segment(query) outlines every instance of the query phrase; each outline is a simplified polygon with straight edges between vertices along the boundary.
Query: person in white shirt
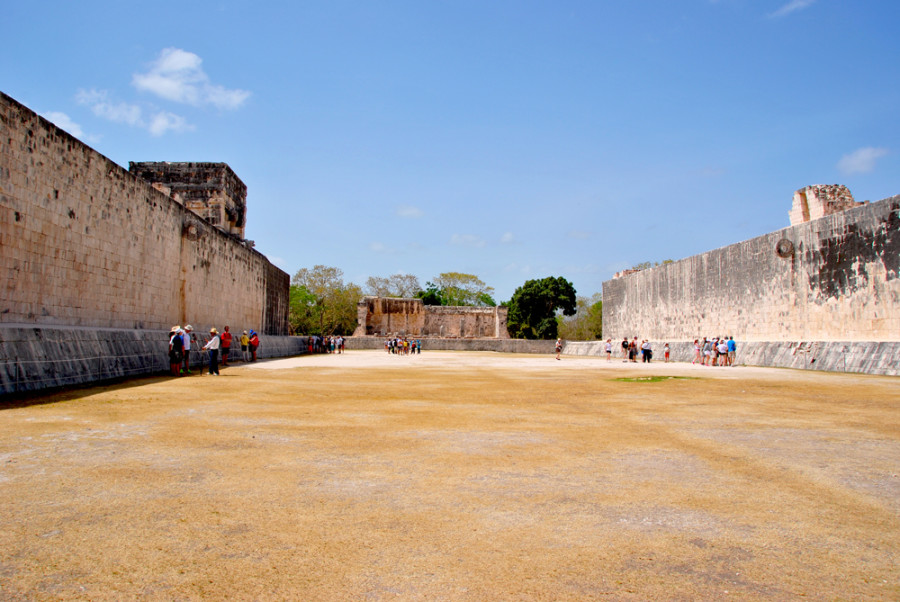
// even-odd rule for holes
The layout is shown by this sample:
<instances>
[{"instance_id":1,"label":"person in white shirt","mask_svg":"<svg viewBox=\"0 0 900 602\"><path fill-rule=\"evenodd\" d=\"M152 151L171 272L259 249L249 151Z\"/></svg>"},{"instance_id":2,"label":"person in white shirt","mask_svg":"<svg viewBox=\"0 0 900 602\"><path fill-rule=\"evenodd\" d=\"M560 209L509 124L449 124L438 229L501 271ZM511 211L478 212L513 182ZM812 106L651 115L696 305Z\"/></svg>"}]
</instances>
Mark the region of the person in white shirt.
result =
<instances>
[{"instance_id":1,"label":"person in white shirt","mask_svg":"<svg viewBox=\"0 0 900 602\"><path fill-rule=\"evenodd\" d=\"M210 363L209 371L210 375L219 375L218 360L220 345L220 338L218 335L216 328L211 328L210 331L211 338L203 347L203 349L208 351Z\"/></svg>"}]
</instances>

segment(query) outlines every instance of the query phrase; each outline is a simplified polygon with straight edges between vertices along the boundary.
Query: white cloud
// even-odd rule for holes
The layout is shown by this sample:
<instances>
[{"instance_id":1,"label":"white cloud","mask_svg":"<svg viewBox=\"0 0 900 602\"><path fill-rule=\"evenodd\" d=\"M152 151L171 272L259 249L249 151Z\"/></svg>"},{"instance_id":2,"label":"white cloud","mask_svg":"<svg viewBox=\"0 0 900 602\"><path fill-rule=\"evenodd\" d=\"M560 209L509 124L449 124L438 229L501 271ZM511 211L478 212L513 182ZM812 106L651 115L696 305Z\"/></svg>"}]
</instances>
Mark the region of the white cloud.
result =
<instances>
[{"instance_id":1,"label":"white cloud","mask_svg":"<svg viewBox=\"0 0 900 602\"><path fill-rule=\"evenodd\" d=\"M587 240L591 238L591 233L587 231L579 230L570 230L567 234L568 238L579 240Z\"/></svg>"},{"instance_id":2,"label":"white cloud","mask_svg":"<svg viewBox=\"0 0 900 602\"><path fill-rule=\"evenodd\" d=\"M515 242L515 238L512 232L506 232L501 236L500 241L501 243L505 244L509 244Z\"/></svg>"},{"instance_id":3,"label":"white cloud","mask_svg":"<svg viewBox=\"0 0 900 602\"><path fill-rule=\"evenodd\" d=\"M474 248L480 248L485 246L485 241L477 236L469 234L453 234L450 241L452 245Z\"/></svg>"},{"instance_id":4,"label":"white cloud","mask_svg":"<svg viewBox=\"0 0 900 602\"><path fill-rule=\"evenodd\" d=\"M41 116L64 130L76 138L84 138L84 133L80 125L74 122L66 113L51 111L40 114Z\"/></svg>"},{"instance_id":5,"label":"white cloud","mask_svg":"<svg viewBox=\"0 0 900 602\"><path fill-rule=\"evenodd\" d=\"M790 0L790 1L769 15L770 18L778 18L786 16L800 10L806 9L816 2L816 0Z\"/></svg>"},{"instance_id":6,"label":"white cloud","mask_svg":"<svg viewBox=\"0 0 900 602\"><path fill-rule=\"evenodd\" d=\"M868 173L874 170L876 161L890 152L887 148L864 147L842 157L837 164L838 169L845 175L849 175L861 173Z\"/></svg>"},{"instance_id":7,"label":"white cloud","mask_svg":"<svg viewBox=\"0 0 900 602\"><path fill-rule=\"evenodd\" d=\"M95 115L115 123L119 123L147 130L152 136L161 136L169 131L178 132L191 131L195 129L193 125L189 124L184 117L169 112L157 111L151 115L149 119L145 119L143 109L138 105L112 101L108 91L93 89L89 90L79 90L76 96L76 101L80 104L89 106Z\"/></svg>"},{"instance_id":8,"label":"white cloud","mask_svg":"<svg viewBox=\"0 0 900 602\"><path fill-rule=\"evenodd\" d=\"M422 210L416 207L407 205L401 205L396 208L396 215L400 217L413 219L422 217L423 215Z\"/></svg>"},{"instance_id":9,"label":"white cloud","mask_svg":"<svg viewBox=\"0 0 900 602\"><path fill-rule=\"evenodd\" d=\"M80 104L89 106L95 115L116 123L122 123L133 126L141 127L143 123L141 110L139 106L121 102L116 103L109 100L108 91L91 89L92 90L79 90L76 96L76 101Z\"/></svg>"},{"instance_id":10,"label":"white cloud","mask_svg":"<svg viewBox=\"0 0 900 602\"><path fill-rule=\"evenodd\" d=\"M194 126L188 124L183 117L167 112L160 112L152 116L152 117L147 127L148 131L154 136L161 136L168 131L181 132L194 130Z\"/></svg>"},{"instance_id":11,"label":"white cloud","mask_svg":"<svg viewBox=\"0 0 900 602\"><path fill-rule=\"evenodd\" d=\"M132 83L138 90L149 92L165 99L198 107L209 105L222 109L235 109L241 106L250 95L249 91L237 89L227 89L220 85L212 84L202 68L202 60L198 55L176 48L167 48L162 50L159 57L151 64L148 72L133 74Z\"/></svg>"}]
</instances>

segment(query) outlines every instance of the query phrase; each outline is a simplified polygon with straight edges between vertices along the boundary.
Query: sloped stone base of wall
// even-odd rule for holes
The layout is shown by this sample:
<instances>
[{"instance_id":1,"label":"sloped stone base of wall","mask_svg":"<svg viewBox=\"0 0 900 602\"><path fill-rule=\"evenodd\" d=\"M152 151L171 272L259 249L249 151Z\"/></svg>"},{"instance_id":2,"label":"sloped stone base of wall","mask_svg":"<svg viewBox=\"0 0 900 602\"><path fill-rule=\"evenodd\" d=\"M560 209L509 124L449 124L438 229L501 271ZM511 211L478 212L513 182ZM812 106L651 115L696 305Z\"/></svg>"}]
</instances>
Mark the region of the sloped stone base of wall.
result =
<instances>
[{"instance_id":1,"label":"sloped stone base of wall","mask_svg":"<svg viewBox=\"0 0 900 602\"><path fill-rule=\"evenodd\" d=\"M486 351L510 353L525 353L542 354L555 352L555 341L510 339L496 339L492 338L464 339L420 337L413 337L421 341L423 351L434 350L473 351ZM350 337L346 339L345 349L373 349L384 350L385 337Z\"/></svg>"},{"instance_id":2,"label":"sloped stone base of wall","mask_svg":"<svg viewBox=\"0 0 900 602\"><path fill-rule=\"evenodd\" d=\"M68 386L143 375L167 373L169 368L167 351L169 336L168 331L64 327L2 326L0 330L0 394L7 394ZM267 358L300 355L307 352L306 337L262 336L257 358ZM230 361L240 361L241 356L239 343L231 347ZM191 364L197 366L201 363L200 352L192 351Z\"/></svg>"},{"instance_id":3,"label":"sloped stone base of wall","mask_svg":"<svg viewBox=\"0 0 900 602\"><path fill-rule=\"evenodd\" d=\"M900 342L737 342L736 365L764 366L839 372L849 372L879 375L900 375ZM563 354L581 356L605 356L605 343L601 341L565 343ZM693 342L670 342L670 361L689 362L694 359ZM653 361L663 360L662 343L653 343ZM613 355L617 358L621 357L620 341L613 340Z\"/></svg>"}]
</instances>

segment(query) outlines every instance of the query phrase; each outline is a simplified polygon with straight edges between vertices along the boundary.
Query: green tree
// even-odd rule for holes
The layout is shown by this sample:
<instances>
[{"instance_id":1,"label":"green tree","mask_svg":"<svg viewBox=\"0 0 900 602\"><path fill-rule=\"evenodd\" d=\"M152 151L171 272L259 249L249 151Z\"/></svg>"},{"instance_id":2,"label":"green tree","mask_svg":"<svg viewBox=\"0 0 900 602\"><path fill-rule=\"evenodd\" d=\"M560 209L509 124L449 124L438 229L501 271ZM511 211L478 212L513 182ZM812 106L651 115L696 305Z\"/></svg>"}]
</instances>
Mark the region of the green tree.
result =
<instances>
[{"instance_id":1,"label":"green tree","mask_svg":"<svg viewBox=\"0 0 900 602\"><path fill-rule=\"evenodd\" d=\"M442 273L434 279L433 284L439 291L443 305L460 306L496 306L492 296L494 292L493 287L488 286L479 278L475 275L455 272Z\"/></svg>"},{"instance_id":2,"label":"green tree","mask_svg":"<svg viewBox=\"0 0 900 602\"><path fill-rule=\"evenodd\" d=\"M368 277L366 284L366 293L373 296L385 297L413 298L421 291L421 286L418 278L413 275L398 273L386 278L384 277Z\"/></svg>"},{"instance_id":3,"label":"green tree","mask_svg":"<svg viewBox=\"0 0 900 602\"><path fill-rule=\"evenodd\" d=\"M291 284L289 291L289 321L291 332L296 334L307 333L311 333L311 325L318 324L318 319L314 317L315 297L303 286Z\"/></svg>"},{"instance_id":4,"label":"green tree","mask_svg":"<svg viewBox=\"0 0 900 602\"><path fill-rule=\"evenodd\" d=\"M296 298L306 305L306 309L301 309L298 304L298 316L305 316L305 323L298 323L299 331L305 334L324 335L340 334L349 336L355 330L357 323L357 305L362 295L362 289L356 284L343 282L343 272L338 268L321 265L317 265L310 269L303 268L296 273L292 280L292 286L297 287Z\"/></svg>"},{"instance_id":5,"label":"green tree","mask_svg":"<svg viewBox=\"0 0 900 602\"><path fill-rule=\"evenodd\" d=\"M602 297L601 293L596 293L590 298L580 296L576 298L576 311L574 315L569 317L563 316L558 316L559 336L569 340L582 340L586 341L600 339L602 335Z\"/></svg>"},{"instance_id":6,"label":"green tree","mask_svg":"<svg viewBox=\"0 0 900 602\"><path fill-rule=\"evenodd\" d=\"M556 316L559 311L565 316L576 315L576 294L573 285L562 277L548 277L538 280L529 280L516 290L509 302L508 331L511 337L529 339L556 339L558 329Z\"/></svg>"},{"instance_id":7,"label":"green tree","mask_svg":"<svg viewBox=\"0 0 900 602\"><path fill-rule=\"evenodd\" d=\"M441 293L440 289L433 283L429 281L426 284L426 289L418 291L415 296L418 298L422 299L425 305L436 306L447 305Z\"/></svg>"}]
</instances>

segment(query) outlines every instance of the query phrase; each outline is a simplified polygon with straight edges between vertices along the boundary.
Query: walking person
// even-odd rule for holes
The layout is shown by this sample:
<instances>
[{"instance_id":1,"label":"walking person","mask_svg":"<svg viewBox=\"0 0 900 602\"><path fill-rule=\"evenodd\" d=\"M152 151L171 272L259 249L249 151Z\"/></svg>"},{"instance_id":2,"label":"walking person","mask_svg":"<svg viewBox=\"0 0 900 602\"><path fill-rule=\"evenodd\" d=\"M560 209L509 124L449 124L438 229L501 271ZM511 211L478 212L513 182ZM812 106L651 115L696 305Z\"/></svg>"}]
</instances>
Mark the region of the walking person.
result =
<instances>
[{"instance_id":1,"label":"walking person","mask_svg":"<svg viewBox=\"0 0 900 602\"><path fill-rule=\"evenodd\" d=\"M664 345L664 357L665 363L669 363L670 353L670 348L668 343L666 342Z\"/></svg>"},{"instance_id":2,"label":"walking person","mask_svg":"<svg viewBox=\"0 0 900 602\"><path fill-rule=\"evenodd\" d=\"M210 339L201 349L209 351L209 371L210 375L219 375L218 359L221 341L216 328L210 328Z\"/></svg>"},{"instance_id":3,"label":"walking person","mask_svg":"<svg viewBox=\"0 0 900 602\"><path fill-rule=\"evenodd\" d=\"M612 351L612 347L611 338L608 338L605 344L605 350L607 358L607 362L611 362Z\"/></svg>"},{"instance_id":4,"label":"walking person","mask_svg":"<svg viewBox=\"0 0 900 602\"><path fill-rule=\"evenodd\" d=\"M560 356L562 348L562 339L558 338L556 342L555 351L556 349L556 359L560 361Z\"/></svg>"}]
</instances>

